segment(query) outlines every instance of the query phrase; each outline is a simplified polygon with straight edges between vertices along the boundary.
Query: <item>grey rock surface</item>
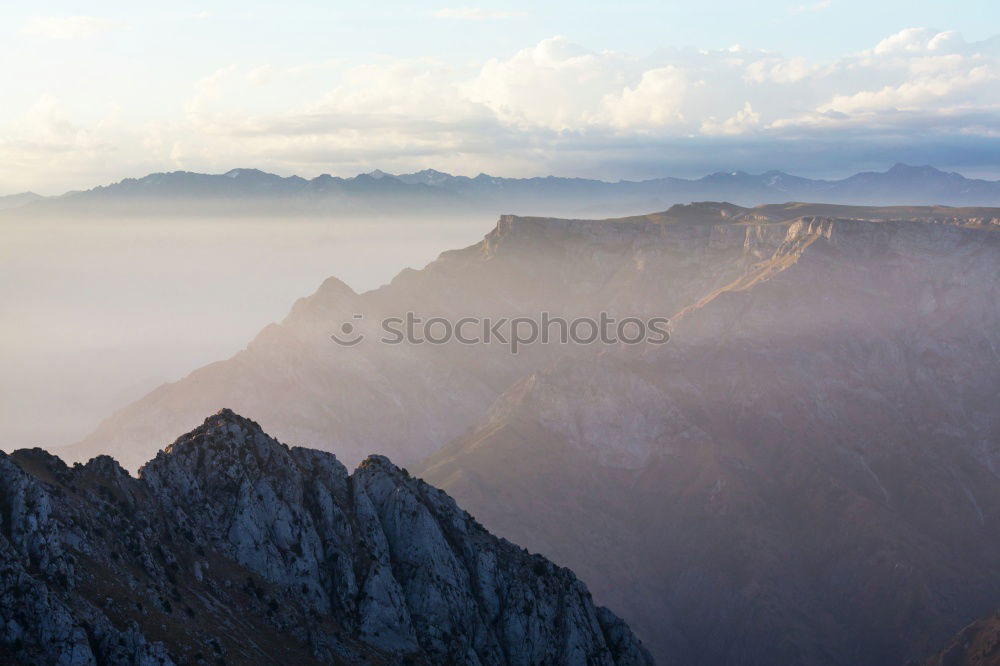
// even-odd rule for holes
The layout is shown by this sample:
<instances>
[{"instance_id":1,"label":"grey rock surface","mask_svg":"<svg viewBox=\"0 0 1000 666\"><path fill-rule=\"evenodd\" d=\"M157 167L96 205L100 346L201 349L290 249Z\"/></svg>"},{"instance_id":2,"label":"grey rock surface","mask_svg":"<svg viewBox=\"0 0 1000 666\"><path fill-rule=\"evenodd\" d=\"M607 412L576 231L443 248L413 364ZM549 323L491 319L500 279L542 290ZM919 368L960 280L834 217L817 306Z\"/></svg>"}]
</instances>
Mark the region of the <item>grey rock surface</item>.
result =
<instances>
[{"instance_id":1,"label":"grey rock surface","mask_svg":"<svg viewBox=\"0 0 1000 666\"><path fill-rule=\"evenodd\" d=\"M39 449L21 450L0 457L0 658L28 664L341 663L596 664L651 664L649 655L620 619L592 603L590 593L572 572L490 534L446 494L410 476L383 457L371 456L352 474L330 453L286 446L266 435L257 424L225 409L157 455L134 479L106 455L72 467Z\"/></svg>"}]
</instances>

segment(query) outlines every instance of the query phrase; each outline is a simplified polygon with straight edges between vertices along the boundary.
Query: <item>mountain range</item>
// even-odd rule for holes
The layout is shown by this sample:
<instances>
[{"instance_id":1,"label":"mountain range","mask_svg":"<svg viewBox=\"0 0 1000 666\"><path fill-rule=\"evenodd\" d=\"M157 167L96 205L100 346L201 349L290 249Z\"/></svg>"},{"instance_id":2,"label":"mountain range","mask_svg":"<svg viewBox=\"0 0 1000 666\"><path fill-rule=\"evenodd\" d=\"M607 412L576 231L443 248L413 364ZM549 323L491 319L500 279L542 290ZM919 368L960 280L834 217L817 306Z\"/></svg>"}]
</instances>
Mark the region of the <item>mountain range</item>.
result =
<instances>
[{"instance_id":1,"label":"mountain range","mask_svg":"<svg viewBox=\"0 0 1000 666\"><path fill-rule=\"evenodd\" d=\"M897 164L884 172L862 172L840 180L814 180L776 171L754 174L738 171L714 173L698 179L667 178L611 182L590 179L552 177L504 178L481 174L475 177L455 176L430 169L408 174L393 175L378 170L346 179L325 174L311 179L278 176L255 169L236 169L217 175L178 171L125 179L113 184L45 199L27 194L0 199L0 210L16 207L18 215L285 215L407 214L426 213L457 215L473 212L506 212L554 215L629 215L694 201L728 201L747 206L790 201L879 205L890 204L980 206L1000 206L1000 182L971 178L925 166Z\"/></svg>"},{"instance_id":2,"label":"mountain range","mask_svg":"<svg viewBox=\"0 0 1000 666\"><path fill-rule=\"evenodd\" d=\"M4 210L8 209L17 208L33 202L45 200L45 197L31 192L25 192L23 193L0 196L0 210Z\"/></svg>"},{"instance_id":3,"label":"mountain range","mask_svg":"<svg viewBox=\"0 0 1000 666\"><path fill-rule=\"evenodd\" d=\"M888 208L818 204L741 205L703 203L635 217L595 221L505 215L480 244L445 253L423 270L405 270L386 286L359 295L333 277L233 357L201 368L109 417L90 437L62 454L80 461L108 452L132 469L153 456L169 435L223 404L252 415L280 439L332 452L352 466L374 452L384 453L451 495L489 528L578 572L600 602L625 619L661 663L879 665L922 659L942 649L961 627L996 610L1000 596L1000 419L1000 209L903 206ZM670 317L674 329L668 345L527 345L515 355L506 344L387 345L377 341L379 321L409 312L456 321L463 316L518 317ZM329 336L351 322L367 339L354 346L339 346Z\"/></svg>"},{"instance_id":4,"label":"mountain range","mask_svg":"<svg viewBox=\"0 0 1000 666\"><path fill-rule=\"evenodd\" d=\"M132 477L106 455L72 467L37 448L0 455L0 662L15 664L127 665L216 664L584 664L646 666L653 660L624 623L605 608L596 607L587 588L571 572L492 535L444 493L416 479L378 455L366 459L352 475L329 453L285 446L264 433L256 423L224 409L166 448Z\"/></svg>"}]
</instances>

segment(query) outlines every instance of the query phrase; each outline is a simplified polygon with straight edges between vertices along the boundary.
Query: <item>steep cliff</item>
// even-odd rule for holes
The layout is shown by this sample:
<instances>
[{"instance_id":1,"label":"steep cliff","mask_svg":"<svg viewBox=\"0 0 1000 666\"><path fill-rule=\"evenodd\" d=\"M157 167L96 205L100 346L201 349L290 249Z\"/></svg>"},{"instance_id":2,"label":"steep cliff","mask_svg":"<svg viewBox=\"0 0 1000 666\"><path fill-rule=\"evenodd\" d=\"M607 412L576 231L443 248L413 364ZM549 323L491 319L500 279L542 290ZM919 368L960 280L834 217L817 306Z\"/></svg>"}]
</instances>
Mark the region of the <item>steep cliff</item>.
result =
<instances>
[{"instance_id":1,"label":"steep cliff","mask_svg":"<svg viewBox=\"0 0 1000 666\"><path fill-rule=\"evenodd\" d=\"M675 313L672 341L664 347L611 350L588 359L560 359L530 374L503 393L473 429L430 457L418 473L455 496L490 527L562 561L593 582L594 593L648 637L653 654L692 664L899 664L935 651L963 625L995 608L1000 595L995 553L1000 551L1000 429L996 407L1000 392L1000 236L986 227L910 222L811 218L761 229L780 231L780 243L767 238L768 255L737 277Z\"/></svg>"}]
</instances>

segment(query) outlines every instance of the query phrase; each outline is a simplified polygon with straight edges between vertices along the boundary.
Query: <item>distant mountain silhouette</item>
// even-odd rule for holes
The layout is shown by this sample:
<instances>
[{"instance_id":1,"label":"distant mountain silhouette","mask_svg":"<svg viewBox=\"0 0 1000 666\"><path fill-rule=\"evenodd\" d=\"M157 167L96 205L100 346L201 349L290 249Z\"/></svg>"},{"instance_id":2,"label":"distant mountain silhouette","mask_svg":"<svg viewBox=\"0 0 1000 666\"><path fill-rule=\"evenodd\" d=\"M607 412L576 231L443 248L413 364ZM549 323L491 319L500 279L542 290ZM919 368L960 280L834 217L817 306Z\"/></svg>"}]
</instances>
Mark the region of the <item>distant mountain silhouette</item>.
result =
<instances>
[{"instance_id":1,"label":"distant mountain silhouette","mask_svg":"<svg viewBox=\"0 0 1000 666\"><path fill-rule=\"evenodd\" d=\"M969 178L929 166L896 165L884 172L862 172L840 180L814 180L776 171L754 174L738 171L721 171L696 179L669 178L615 182L563 177L505 178L482 174L475 177L457 176L431 169L397 176L378 170L346 179L325 174L308 180L298 176L284 177L254 169L236 169L216 175L185 172L156 173L41 201L22 195L19 212L44 213L204 214L305 215L428 213L506 212L551 215L628 215L694 201L729 201L743 206L800 201L868 205L925 205L1000 206L1000 182ZM0 209L8 208L4 198L0 198Z\"/></svg>"},{"instance_id":2,"label":"distant mountain silhouette","mask_svg":"<svg viewBox=\"0 0 1000 666\"><path fill-rule=\"evenodd\" d=\"M32 202L44 199L44 197L32 192L24 192L0 197L0 210L18 207Z\"/></svg>"}]
</instances>

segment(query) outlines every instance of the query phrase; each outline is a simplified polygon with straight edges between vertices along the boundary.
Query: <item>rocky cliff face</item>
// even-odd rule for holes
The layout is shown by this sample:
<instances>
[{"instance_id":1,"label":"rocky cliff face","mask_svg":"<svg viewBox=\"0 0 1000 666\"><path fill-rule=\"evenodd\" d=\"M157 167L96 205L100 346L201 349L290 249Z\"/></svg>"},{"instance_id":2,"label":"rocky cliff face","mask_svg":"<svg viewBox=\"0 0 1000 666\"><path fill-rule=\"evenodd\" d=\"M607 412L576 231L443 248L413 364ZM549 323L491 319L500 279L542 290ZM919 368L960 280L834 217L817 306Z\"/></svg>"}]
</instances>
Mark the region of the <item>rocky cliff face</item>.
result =
<instances>
[{"instance_id":1,"label":"rocky cliff face","mask_svg":"<svg viewBox=\"0 0 1000 666\"><path fill-rule=\"evenodd\" d=\"M265 434L256 424L225 409L160 453L133 478L108 456L70 467L40 450L22 450L0 457L0 658L26 664L316 663L649 664L651 659L621 619L593 604L586 587L569 571L490 534L442 492L410 476L382 457L368 457L352 475L329 453L285 446Z\"/></svg>"},{"instance_id":2,"label":"rocky cliff face","mask_svg":"<svg viewBox=\"0 0 1000 666\"><path fill-rule=\"evenodd\" d=\"M940 647L957 628L995 607L1000 594L995 555L1000 549L1000 432L996 406L1000 393L1000 234L941 224L808 218L781 227L781 242L763 237L770 254L724 287L713 290L676 314L673 339L667 347L610 351L585 361L563 359L527 376L500 397L474 430L435 453L419 472L453 494L489 525L563 561L595 583L595 594L648 634L652 651L692 664L890 664L920 657ZM600 550L586 548L596 530L604 538Z\"/></svg>"}]
</instances>

